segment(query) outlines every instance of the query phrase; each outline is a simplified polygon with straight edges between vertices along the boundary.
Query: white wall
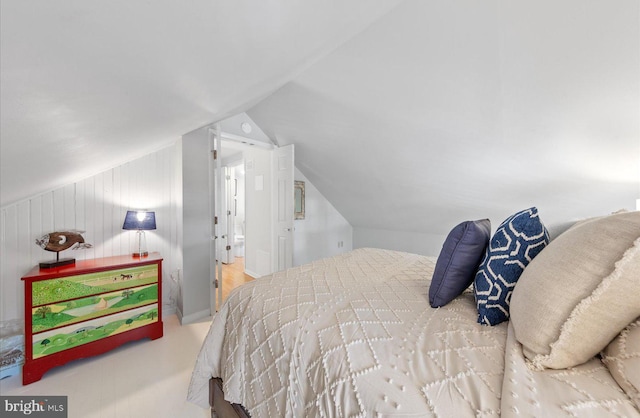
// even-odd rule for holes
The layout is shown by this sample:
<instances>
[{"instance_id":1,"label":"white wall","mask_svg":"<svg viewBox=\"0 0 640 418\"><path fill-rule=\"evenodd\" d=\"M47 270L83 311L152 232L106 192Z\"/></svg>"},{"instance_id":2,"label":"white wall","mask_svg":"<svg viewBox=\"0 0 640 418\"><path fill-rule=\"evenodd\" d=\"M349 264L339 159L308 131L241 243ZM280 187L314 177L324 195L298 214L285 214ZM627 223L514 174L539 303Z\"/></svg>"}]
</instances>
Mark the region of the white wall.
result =
<instances>
[{"instance_id":1,"label":"white wall","mask_svg":"<svg viewBox=\"0 0 640 418\"><path fill-rule=\"evenodd\" d=\"M272 214L271 210L272 204L271 190L272 178L271 152L255 148L250 148L243 152L245 164L245 272L253 277L260 277L272 272L271 254L272 238Z\"/></svg>"},{"instance_id":2,"label":"white wall","mask_svg":"<svg viewBox=\"0 0 640 418\"><path fill-rule=\"evenodd\" d=\"M176 296L177 291L170 276L177 277L181 262L181 251L178 242L178 226L176 214L180 207L179 179L176 175L179 150L176 144L138 159L103 172L99 174L5 207L0 210L1 263L0 290L0 322L24 317L24 289L20 278L41 261L55 259L55 253L46 251L35 244L34 240L47 233L69 229L82 230L85 241L92 244L93 248L82 250L67 250L60 254L62 258L88 259L128 254L135 239L135 232L121 230L127 209L147 209L156 211L157 229L146 233L148 251L159 251L163 257L163 306L167 314L174 310L172 299Z\"/></svg>"},{"instance_id":3,"label":"white wall","mask_svg":"<svg viewBox=\"0 0 640 418\"><path fill-rule=\"evenodd\" d=\"M437 257L448 234L430 234L417 232L397 231L381 228L377 229L371 228L355 227L354 232L354 248L372 247L395 250ZM538 207L541 219L548 231L552 240L580 219L585 217L574 217L572 221L560 222L549 222L546 215L547 206ZM490 216L492 232L495 232L500 223L513 213L531 206L525 206L509 213L509 209L505 209L497 216ZM450 231L459 223L468 220L481 219L488 216L485 212L484 215L457 220L444 225Z\"/></svg>"},{"instance_id":4,"label":"white wall","mask_svg":"<svg viewBox=\"0 0 640 418\"><path fill-rule=\"evenodd\" d=\"M354 248L362 248L367 247L388 249L408 252L425 255L436 256L439 254L446 235L430 234L415 232L399 231L389 230L382 228L372 228L354 227ZM452 228L456 225L451 225Z\"/></svg>"},{"instance_id":5,"label":"white wall","mask_svg":"<svg viewBox=\"0 0 640 418\"><path fill-rule=\"evenodd\" d=\"M242 227L242 232L244 235L245 209L245 185L244 162L243 164L232 167L233 177L236 180L237 194L235 197L236 201L236 208L235 225L238 225Z\"/></svg>"},{"instance_id":6,"label":"white wall","mask_svg":"<svg viewBox=\"0 0 640 418\"><path fill-rule=\"evenodd\" d=\"M353 246L353 228L335 208L300 171L296 167L294 175L295 180L305 181L305 220L294 220L294 246L293 265L298 266L322 258L333 256L351 250Z\"/></svg>"},{"instance_id":7,"label":"white wall","mask_svg":"<svg viewBox=\"0 0 640 418\"><path fill-rule=\"evenodd\" d=\"M182 323L189 323L211 314L211 244L211 218L213 211L210 204L209 185L209 161L211 154L210 150L208 128L205 127L184 135L180 142L182 149L182 189L183 193L181 246L183 251L183 268L180 285L181 293L177 303L178 315Z\"/></svg>"}]
</instances>

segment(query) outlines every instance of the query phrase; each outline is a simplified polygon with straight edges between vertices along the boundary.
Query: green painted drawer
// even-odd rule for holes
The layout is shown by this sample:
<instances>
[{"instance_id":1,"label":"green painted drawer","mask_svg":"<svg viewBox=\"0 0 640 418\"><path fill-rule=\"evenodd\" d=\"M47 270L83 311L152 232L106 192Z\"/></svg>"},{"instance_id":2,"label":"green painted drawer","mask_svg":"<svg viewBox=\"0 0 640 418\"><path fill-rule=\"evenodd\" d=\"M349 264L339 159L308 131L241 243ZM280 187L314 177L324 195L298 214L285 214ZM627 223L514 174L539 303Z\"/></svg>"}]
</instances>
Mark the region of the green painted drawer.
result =
<instances>
[{"instance_id":1,"label":"green painted drawer","mask_svg":"<svg viewBox=\"0 0 640 418\"><path fill-rule=\"evenodd\" d=\"M36 308L32 308L32 333L37 333L52 329L119 312L158 302L158 284L149 285L126 289L78 299L41 306Z\"/></svg>"},{"instance_id":2,"label":"green painted drawer","mask_svg":"<svg viewBox=\"0 0 640 418\"><path fill-rule=\"evenodd\" d=\"M157 264L147 265L78 275L49 280L35 281L32 286L32 306L48 305L64 301L72 300L114 291L158 282L158 268Z\"/></svg>"},{"instance_id":3,"label":"green painted drawer","mask_svg":"<svg viewBox=\"0 0 640 418\"><path fill-rule=\"evenodd\" d=\"M80 323L33 335L32 340L33 359L44 357L72 348L103 339L147 325L158 322L158 303L123 312L94 319Z\"/></svg>"}]
</instances>

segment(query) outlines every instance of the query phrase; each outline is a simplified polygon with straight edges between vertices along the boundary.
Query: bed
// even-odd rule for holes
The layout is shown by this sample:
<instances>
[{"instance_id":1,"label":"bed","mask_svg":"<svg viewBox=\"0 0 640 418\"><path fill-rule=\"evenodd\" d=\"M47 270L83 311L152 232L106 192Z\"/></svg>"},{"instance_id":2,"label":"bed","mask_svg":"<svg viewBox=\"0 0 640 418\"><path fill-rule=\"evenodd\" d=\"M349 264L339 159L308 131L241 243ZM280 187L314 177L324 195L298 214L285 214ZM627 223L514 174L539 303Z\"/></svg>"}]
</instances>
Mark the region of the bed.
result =
<instances>
[{"instance_id":1,"label":"bed","mask_svg":"<svg viewBox=\"0 0 640 418\"><path fill-rule=\"evenodd\" d=\"M557 353L545 353L543 361L536 357L535 346L516 325L516 318L528 309L529 290L523 295L509 295L514 318L492 325L480 324L477 281L484 276L476 272L473 283L440 307L433 308L429 295L447 243L438 258L382 249L364 248L266 276L235 289L215 316L194 367L187 399L207 409L215 404L213 416L291 417L408 417L549 416L640 417L640 375L640 317L640 303L631 297L622 322L595 355L568 368L545 364ZM624 253L626 258L625 273L632 285L622 292L640 291L639 278L631 268L640 268L640 216L625 216L622 228L637 224L629 236L632 244ZM522 288L538 283L523 272L548 267L544 254L552 250L553 242L538 255L542 262L522 267ZM494 235L483 249L482 263L490 265ZM516 296L522 300L522 309L514 309ZM535 331L537 325L519 321ZM465 229L457 249L468 235Z\"/></svg>"}]
</instances>

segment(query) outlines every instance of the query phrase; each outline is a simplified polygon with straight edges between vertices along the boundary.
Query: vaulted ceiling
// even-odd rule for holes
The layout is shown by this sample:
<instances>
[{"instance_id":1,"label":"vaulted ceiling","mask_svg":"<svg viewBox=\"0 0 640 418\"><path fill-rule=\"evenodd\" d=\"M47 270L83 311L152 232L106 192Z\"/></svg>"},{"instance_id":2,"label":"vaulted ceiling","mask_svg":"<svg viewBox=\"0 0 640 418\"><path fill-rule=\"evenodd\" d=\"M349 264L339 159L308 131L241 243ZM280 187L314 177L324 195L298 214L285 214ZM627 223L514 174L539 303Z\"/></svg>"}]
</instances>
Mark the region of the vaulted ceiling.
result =
<instances>
[{"instance_id":1,"label":"vaulted ceiling","mask_svg":"<svg viewBox=\"0 0 640 418\"><path fill-rule=\"evenodd\" d=\"M295 143L297 165L355 227L373 228L445 234L458 221L488 217L498 223L511 213L535 205L547 223L559 223L625 208L631 210L640 194L640 7L638 2L572 1L553 2L491 1L415 1L406 1L247 112L279 145Z\"/></svg>"},{"instance_id":2,"label":"vaulted ceiling","mask_svg":"<svg viewBox=\"0 0 640 418\"><path fill-rule=\"evenodd\" d=\"M279 145L296 144L296 165L356 228L375 228L443 234L459 220L490 216L493 220L534 204L554 223L631 206L640 193L640 6L636 0L580 0L524 2L503 0L373 1L169 1L1 0L1 20L1 184L2 206L112 167L169 144L187 132L244 111Z\"/></svg>"},{"instance_id":3,"label":"vaulted ceiling","mask_svg":"<svg viewBox=\"0 0 640 418\"><path fill-rule=\"evenodd\" d=\"M233 0L154 1L138 0L89 1L81 0L4 0L0 3L1 147L1 206L97 173L173 143L185 133L243 111L281 86L394 7L400 0L311 0L302 2Z\"/></svg>"}]
</instances>

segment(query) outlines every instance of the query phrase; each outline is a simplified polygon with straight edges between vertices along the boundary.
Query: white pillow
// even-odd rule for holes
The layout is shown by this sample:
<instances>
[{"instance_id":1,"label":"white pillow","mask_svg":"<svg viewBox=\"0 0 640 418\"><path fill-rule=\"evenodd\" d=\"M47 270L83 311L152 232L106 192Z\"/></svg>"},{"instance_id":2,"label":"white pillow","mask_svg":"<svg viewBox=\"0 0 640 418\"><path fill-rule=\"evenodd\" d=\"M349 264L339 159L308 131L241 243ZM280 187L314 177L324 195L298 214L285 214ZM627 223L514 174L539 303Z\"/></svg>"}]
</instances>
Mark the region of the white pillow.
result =
<instances>
[{"instance_id":1,"label":"white pillow","mask_svg":"<svg viewBox=\"0 0 640 418\"><path fill-rule=\"evenodd\" d=\"M605 349L602 354L604 363L608 367L611 374L619 385L640 410L640 318L639 318L623 330Z\"/></svg>"},{"instance_id":2,"label":"white pillow","mask_svg":"<svg viewBox=\"0 0 640 418\"><path fill-rule=\"evenodd\" d=\"M585 362L602 350L626 326L640 315L640 212L630 212L611 215L587 221L570 229L555 239L527 266L514 289L511 301L511 316L516 338L523 346L524 353L536 368L568 368Z\"/></svg>"}]
</instances>

